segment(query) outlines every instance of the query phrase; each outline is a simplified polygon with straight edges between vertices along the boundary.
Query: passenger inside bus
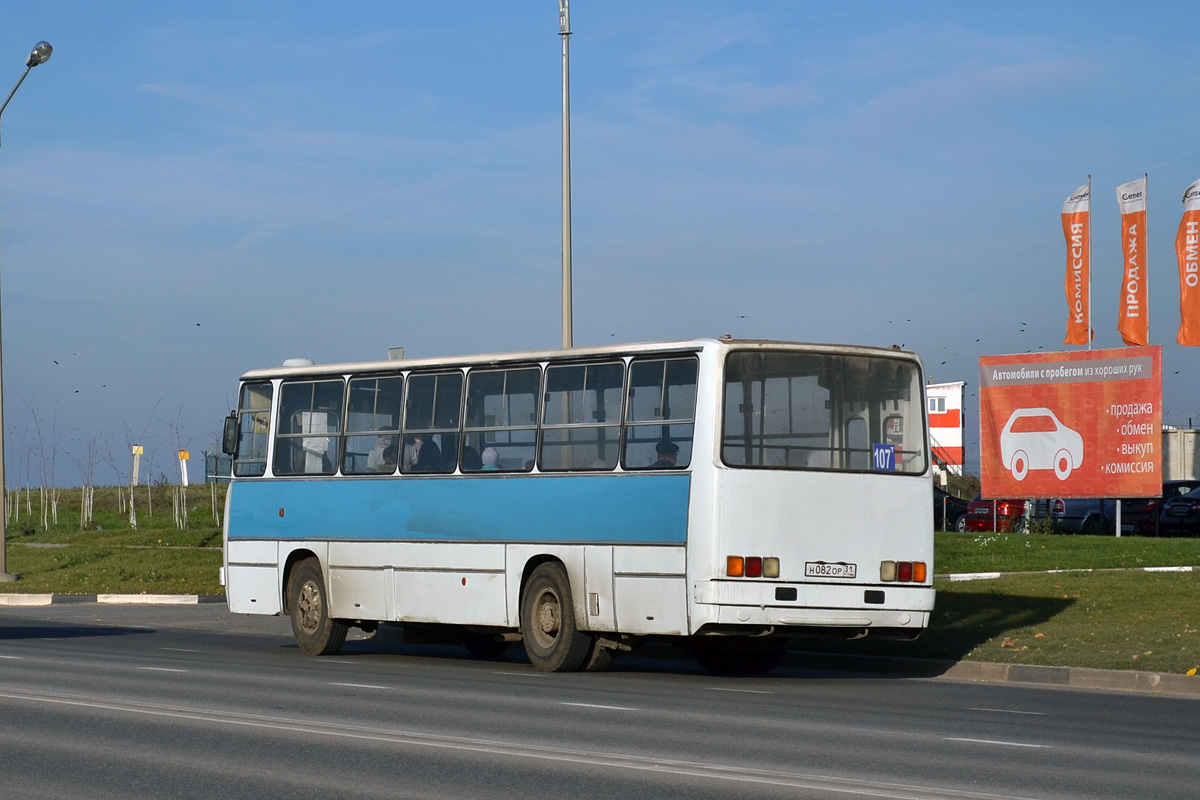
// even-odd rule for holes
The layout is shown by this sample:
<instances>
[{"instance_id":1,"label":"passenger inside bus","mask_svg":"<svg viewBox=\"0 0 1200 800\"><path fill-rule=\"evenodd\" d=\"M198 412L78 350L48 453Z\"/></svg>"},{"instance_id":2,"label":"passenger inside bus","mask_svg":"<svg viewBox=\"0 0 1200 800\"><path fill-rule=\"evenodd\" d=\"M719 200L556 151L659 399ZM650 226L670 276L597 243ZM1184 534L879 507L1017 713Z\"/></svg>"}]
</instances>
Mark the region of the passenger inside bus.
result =
<instances>
[{"instance_id":1,"label":"passenger inside bus","mask_svg":"<svg viewBox=\"0 0 1200 800\"><path fill-rule=\"evenodd\" d=\"M402 471L408 472L413 470L417 462L419 453L423 440L420 436L411 435L406 437L402 457Z\"/></svg>"},{"instance_id":2,"label":"passenger inside bus","mask_svg":"<svg viewBox=\"0 0 1200 800\"><path fill-rule=\"evenodd\" d=\"M657 460L650 466L654 468L672 468L676 467L677 457L679 450L679 446L666 438L657 443L655 448Z\"/></svg>"},{"instance_id":3,"label":"passenger inside bus","mask_svg":"<svg viewBox=\"0 0 1200 800\"><path fill-rule=\"evenodd\" d=\"M443 467L441 451L435 443L431 441L426 441L420 445L416 462L414 466L414 471L419 472L434 472L441 471Z\"/></svg>"},{"instance_id":4,"label":"passenger inside bus","mask_svg":"<svg viewBox=\"0 0 1200 800\"><path fill-rule=\"evenodd\" d=\"M367 469L376 472L393 472L397 464L398 448L397 436L386 434L378 437L367 457Z\"/></svg>"},{"instance_id":5,"label":"passenger inside bus","mask_svg":"<svg viewBox=\"0 0 1200 800\"><path fill-rule=\"evenodd\" d=\"M486 469L484 462L477 449L467 444L463 449L462 460L462 471L467 472L478 471L482 469Z\"/></svg>"}]
</instances>

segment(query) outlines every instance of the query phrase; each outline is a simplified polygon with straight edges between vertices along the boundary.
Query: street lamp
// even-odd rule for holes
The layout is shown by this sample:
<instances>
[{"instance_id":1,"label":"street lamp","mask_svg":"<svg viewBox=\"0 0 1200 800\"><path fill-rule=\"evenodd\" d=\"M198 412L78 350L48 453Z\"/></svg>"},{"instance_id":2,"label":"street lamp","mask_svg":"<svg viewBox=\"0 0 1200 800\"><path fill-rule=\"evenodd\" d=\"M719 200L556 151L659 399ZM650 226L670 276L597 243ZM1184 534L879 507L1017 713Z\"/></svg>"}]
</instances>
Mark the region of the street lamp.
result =
<instances>
[{"instance_id":1,"label":"street lamp","mask_svg":"<svg viewBox=\"0 0 1200 800\"><path fill-rule=\"evenodd\" d=\"M7 517L8 510L5 502L7 495L4 467L5 463L4 444L2 369L2 344L0 344L0 582L10 582L16 580L18 576L7 572L6 559ZM26 62L26 68L8 96L0 107L0 117L15 93L32 68L47 61L52 53L52 46L47 41L40 41L35 45ZM2 327L0 327L0 338L2 338Z\"/></svg>"},{"instance_id":2,"label":"street lamp","mask_svg":"<svg viewBox=\"0 0 1200 800\"><path fill-rule=\"evenodd\" d=\"M569 17L569 0L559 0L560 14L560 34L562 42L562 348L573 348L573 325L571 217L569 73L569 37L571 33Z\"/></svg>"}]
</instances>

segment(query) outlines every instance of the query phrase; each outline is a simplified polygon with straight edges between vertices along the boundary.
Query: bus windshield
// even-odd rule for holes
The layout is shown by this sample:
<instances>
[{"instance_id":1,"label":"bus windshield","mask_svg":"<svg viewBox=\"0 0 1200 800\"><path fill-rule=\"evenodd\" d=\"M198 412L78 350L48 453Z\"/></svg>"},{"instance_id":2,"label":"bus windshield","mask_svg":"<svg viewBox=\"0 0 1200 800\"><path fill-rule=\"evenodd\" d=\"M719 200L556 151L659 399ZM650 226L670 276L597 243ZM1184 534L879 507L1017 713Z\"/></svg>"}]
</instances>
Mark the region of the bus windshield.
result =
<instances>
[{"instance_id":1,"label":"bus windshield","mask_svg":"<svg viewBox=\"0 0 1200 800\"><path fill-rule=\"evenodd\" d=\"M922 475L926 468L923 392L919 367L912 361L875 356L755 350L730 352L725 367L722 460L727 466L787 469L828 469L846 471L883 470ZM880 451L891 454L891 458L879 459Z\"/></svg>"}]
</instances>

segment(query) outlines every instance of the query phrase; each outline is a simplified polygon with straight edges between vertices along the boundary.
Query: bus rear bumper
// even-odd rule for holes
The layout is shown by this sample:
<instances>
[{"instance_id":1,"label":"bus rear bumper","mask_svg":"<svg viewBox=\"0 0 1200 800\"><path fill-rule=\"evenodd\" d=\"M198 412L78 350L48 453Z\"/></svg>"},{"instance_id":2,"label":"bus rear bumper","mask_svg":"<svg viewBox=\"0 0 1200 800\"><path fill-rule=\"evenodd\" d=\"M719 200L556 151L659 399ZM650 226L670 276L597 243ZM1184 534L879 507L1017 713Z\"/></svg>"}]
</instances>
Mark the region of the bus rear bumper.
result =
<instances>
[{"instance_id":1,"label":"bus rear bumper","mask_svg":"<svg viewBox=\"0 0 1200 800\"><path fill-rule=\"evenodd\" d=\"M694 588L695 616L700 624L788 627L800 629L813 628L910 629L919 631L927 627L935 596L933 586L890 586L786 584L732 581L696 582Z\"/></svg>"}]
</instances>

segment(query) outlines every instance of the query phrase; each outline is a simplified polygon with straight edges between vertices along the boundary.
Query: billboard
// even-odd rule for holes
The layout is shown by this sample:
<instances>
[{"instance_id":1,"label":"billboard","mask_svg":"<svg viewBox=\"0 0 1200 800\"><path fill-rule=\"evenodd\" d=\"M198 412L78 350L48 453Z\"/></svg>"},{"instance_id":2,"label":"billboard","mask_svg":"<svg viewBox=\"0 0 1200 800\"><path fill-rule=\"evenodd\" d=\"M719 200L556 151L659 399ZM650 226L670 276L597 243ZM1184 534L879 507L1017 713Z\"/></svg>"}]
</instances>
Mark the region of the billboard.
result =
<instances>
[{"instance_id":1,"label":"billboard","mask_svg":"<svg viewBox=\"0 0 1200 800\"><path fill-rule=\"evenodd\" d=\"M995 356L980 358L980 435L982 494L986 498L1113 497L1140 497L1161 495L1161 346L1084 351Z\"/></svg>"}]
</instances>

